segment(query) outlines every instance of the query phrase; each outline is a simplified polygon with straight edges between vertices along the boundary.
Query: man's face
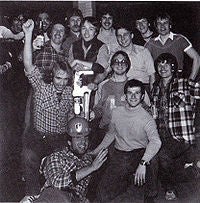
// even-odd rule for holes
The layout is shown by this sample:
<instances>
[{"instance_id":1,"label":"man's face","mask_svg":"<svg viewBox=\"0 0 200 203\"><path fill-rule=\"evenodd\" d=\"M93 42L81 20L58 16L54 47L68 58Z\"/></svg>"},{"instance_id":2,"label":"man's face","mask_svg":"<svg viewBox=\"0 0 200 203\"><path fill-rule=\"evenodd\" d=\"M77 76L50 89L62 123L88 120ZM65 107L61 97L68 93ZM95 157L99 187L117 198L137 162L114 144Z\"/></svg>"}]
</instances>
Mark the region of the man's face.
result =
<instances>
[{"instance_id":1,"label":"man's face","mask_svg":"<svg viewBox=\"0 0 200 203\"><path fill-rule=\"evenodd\" d=\"M71 144L72 149L74 152L82 155L83 154L87 151L89 143L89 141L88 136L81 136L79 137L72 137Z\"/></svg>"},{"instance_id":2,"label":"man's face","mask_svg":"<svg viewBox=\"0 0 200 203\"><path fill-rule=\"evenodd\" d=\"M136 27L141 34L145 34L149 29L148 23L149 24L146 18L141 18L143 19L136 20Z\"/></svg>"},{"instance_id":3,"label":"man's face","mask_svg":"<svg viewBox=\"0 0 200 203\"><path fill-rule=\"evenodd\" d=\"M22 31L22 22L17 18L15 18L12 23L12 30L14 33L18 33Z\"/></svg>"},{"instance_id":4,"label":"man's face","mask_svg":"<svg viewBox=\"0 0 200 203\"><path fill-rule=\"evenodd\" d=\"M46 31L47 31L47 30L51 23L49 16L47 13L40 13L38 17L38 21L37 19L38 23L37 21L38 25L41 20L43 24L42 25L43 30Z\"/></svg>"},{"instance_id":5,"label":"man's face","mask_svg":"<svg viewBox=\"0 0 200 203\"><path fill-rule=\"evenodd\" d=\"M58 70L54 73L53 82L55 89L56 87L57 92L60 92L61 93L67 85L70 77L66 71L60 69Z\"/></svg>"},{"instance_id":6,"label":"man's face","mask_svg":"<svg viewBox=\"0 0 200 203\"><path fill-rule=\"evenodd\" d=\"M112 64L112 68L115 74L120 75L121 75L125 74L128 67L127 61L126 61L125 57L121 54L117 55L114 59L114 63Z\"/></svg>"},{"instance_id":7,"label":"man's face","mask_svg":"<svg viewBox=\"0 0 200 203\"><path fill-rule=\"evenodd\" d=\"M156 27L159 34L163 36L168 35L170 32L170 24L169 19L164 19L158 18L156 22Z\"/></svg>"},{"instance_id":8,"label":"man's face","mask_svg":"<svg viewBox=\"0 0 200 203\"><path fill-rule=\"evenodd\" d=\"M77 33L75 32L80 32L81 26L81 17L79 16L71 16L69 20L69 27L71 31Z\"/></svg>"},{"instance_id":9,"label":"man's face","mask_svg":"<svg viewBox=\"0 0 200 203\"><path fill-rule=\"evenodd\" d=\"M88 21L84 21L86 22L82 25L81 29L81 33L83 40L87 42L91 40L95 37L97 33L96 31L96 27L89 22Z\"/></svg>"},{"instance_id":10,"label":"man's face","mask_svg":"<svg viewBox=\"0 0 200 203\"><path fill-rule=\"evenodd\" d=\"M173 73L172 75L172 69L171 64L167 64L166 62L162 63L159 63L157 68L158 70L159 75L163 78L168 78L172 77Z\"/></svg>"},{"instance_id":11,"label":"man's face","mask_svg":"<svg viewBox=\"0 0 200 203\"><path fill-rule=\"evenodd\" d=\"M63 40L65 36L65 27L61 24L55 24L52 29L51 34L51 38L52 42L58 45L62 44Z\"/></svg>"},{"instance_id":12,"label":"man's face","mask_svg":"<svg viewBox=\"0 0 200 203\"><path fill-rule=\"evenodd\" d=\"M113 17L108 14L104 15L103 15L101 19L101 24L104 29L107 30L111 29L113 25Z\"/></svg>"},{"instance_id":13,"label":"man's face","mask_svg":"<svg viewBox=\"0 0 200 203\"><path fill-rule=\"evenodd\" d=\"M124 48L128 47L132 42L132 40L133 36L132 36L131 32L123 28L119 28L121 29L118 29L116 35L117 33L116 37L117 35L117 40L120 46L122 46Z\"/></svg>"},{"instance_id":14,"label":"man's face","mask_svg":"<svg viewBox=\"0 0 200 203\"><path fill-rule=\"evenodd\" d=\"M134 107L138 106L141 102L143 98L143 96L141 92L141 87L128 87L126 95L126 99L129 106L130 107Z\"/></svg>"}]
</instances>

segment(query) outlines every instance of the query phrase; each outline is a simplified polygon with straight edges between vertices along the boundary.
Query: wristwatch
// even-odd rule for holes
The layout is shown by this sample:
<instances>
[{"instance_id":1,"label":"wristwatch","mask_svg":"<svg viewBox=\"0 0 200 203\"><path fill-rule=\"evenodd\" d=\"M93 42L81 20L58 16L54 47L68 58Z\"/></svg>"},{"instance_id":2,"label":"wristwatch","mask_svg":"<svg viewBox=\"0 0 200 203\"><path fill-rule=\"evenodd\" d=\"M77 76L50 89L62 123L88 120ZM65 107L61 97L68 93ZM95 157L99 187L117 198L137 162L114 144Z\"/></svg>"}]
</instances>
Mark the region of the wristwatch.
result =
<instances>
[{"instance_id":1,"label":"wristwatch","mask_svg":"<svg viewBox=\"0 0 200 203\"><path fill-rule=\"evenodd\" d=\"M144 166L149 165L150 165L150 163L144 160L142 160L138 163L141 165L146 165Z\"/></svg>"}]
</instances>

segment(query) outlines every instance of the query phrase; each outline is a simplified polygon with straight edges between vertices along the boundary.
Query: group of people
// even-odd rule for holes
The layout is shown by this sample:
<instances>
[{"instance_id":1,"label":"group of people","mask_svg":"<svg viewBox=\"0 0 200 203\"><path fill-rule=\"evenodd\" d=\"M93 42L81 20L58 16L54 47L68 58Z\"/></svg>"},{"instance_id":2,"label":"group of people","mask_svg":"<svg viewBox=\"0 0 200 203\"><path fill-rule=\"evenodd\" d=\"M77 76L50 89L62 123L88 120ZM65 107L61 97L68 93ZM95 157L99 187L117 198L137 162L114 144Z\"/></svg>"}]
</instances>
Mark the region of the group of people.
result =
<instances>
[{"instance_id":1,"label":"group of people","mask_svg":"<svg viewBox=\"0 0 200 203\"><path fill-rule=\"evenodd\" d=\"M133 183L144 188L144 202L153 202L158 194L158 179L165 190L165 200L173 200L177 198L176 184L179 171L192 171L195 177L199 176L199 162L195 156L195 128L194 124L196 100L200 98L200 84L195 80L199 72L200 62L200 57L188 39L182 35L171 32L172 21L167 12L156 15L155 24L156 32L151 30L148 20L144 15L135 20L135 25L123 22L118 23L114 26L114 16L111 10L104 10L99 21L92 16L84 17L79 9L70 9L65 20L66 26L59 22L53 22L48 12L40 12L35 22L31 18L21 24L22 30L16 35L7 38L13 38L20 35L24 38L24 48L20 55L23 61L25 75L28 79L31 86L26 106L24 131L22 138L23 145L22 156L22 165L26 188L26 194L20 203L37 202L108 202L125 192L128 186ZM73 87L74 71L91 70L95 73L92 77L83 77L81 82L85 84L92 90L90 106L90 121L74 113ZM184 53L192 59L192 67L188 78L183 78L184 66ZM8 60L1 64L1 74L15 65ZM133 26L140 32L140 38L134 39ZM43 185L40 180L41 174L46 178ZM91 191L95 194L92 199L89 194Z\"/></svg>"}]
</instances>

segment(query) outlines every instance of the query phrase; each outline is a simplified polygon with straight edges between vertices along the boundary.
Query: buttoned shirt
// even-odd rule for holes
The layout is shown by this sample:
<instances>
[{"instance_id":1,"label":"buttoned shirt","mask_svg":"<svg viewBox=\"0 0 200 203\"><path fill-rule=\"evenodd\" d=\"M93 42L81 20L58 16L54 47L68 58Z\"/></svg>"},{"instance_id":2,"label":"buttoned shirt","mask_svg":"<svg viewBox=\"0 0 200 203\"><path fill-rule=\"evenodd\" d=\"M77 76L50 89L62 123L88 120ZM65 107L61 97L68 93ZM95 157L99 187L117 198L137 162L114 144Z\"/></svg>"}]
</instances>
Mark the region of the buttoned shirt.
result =
<instances>
[{"instance_id":1,"label":"buttoned shirt","mask_svg":"<svg viewBox=\"0 0 200 203\"><path fill-rule=\"evenodd\" d=\"M73 105L72 88L68 86L66 86L61 95L60 101L53 83L48 84L44 83L42 79L41 78L41 74L38 69L39 68L35 68L35 70L30 73L26 73L27 76L33 88L34 92L34 126L39 132L46 133L63 133L67 132L67 123L69 119L73 117L74 113L73 112Z\"/></svg>"},{"instance_id":2,"label":"buttoned shirt","mask_svg":"<svg viewBox=\"0 0 200 203\"><path fill-rule=\"evenodd\" d=\"M90 179L91 175L87 176L79 181L76 180L76 171L88 166L92 163L92 157L86 154L81 157L76 156L75 154L66 147L66 148L61 151L57 152L54 153L47 157L46 163L43 169L44 176L46 180L44 187L47 187L52 186L61 190L71 192L73 196L77 196L80 201L85 199L84 198L86 197L87 189Z\"/></svg>"},{"instance_id":3,"label":"buttoned shirt","mask_svg":"<svg viewBox=\"0 0 200 203\"><path fill-rule=\"evenodd\" d=\"M56 50L51 46L51 42L49 40L45 45L44 47L39 53L36 57L34 63L42 73L46 70L52 70L53 66L50 65L54 62L61 61L67 61L67 57L64 55L64 51L63 50L60 52L56 52Z\"/></svg>"},{"instance_id":4,"label":"buttoned shirt","mask_svg":"<svg viewBox=\"0 0 200 203\"><path fill-rule=\"evenodd\" d=\"M196 99L200 99L200 84L195 82L191 80L183 79L179 79L175 78L174 80L170 82L169 87L166 94L162 94L161 91L162 86L161 82L153 87L153 92L154 104L157 108L159 114L164 107L165 111L164 115L158 118L162 117L162 119L158 121L160 127L164 127L163 120L168 125L168 129L170 133L174 138L179 140L183 139L187 142L192 143L196 140L194 135L195 129L194 123ZM166 121L166 114L168 119ZM165 97L166 99L162 98Z\"/></svg>"},{"instance_id":5,"label":"buttoned shirt","mask_svg":"<svg viewBox=\"0 0 200 203\"><path fill-rule=\"evenodd\" d=\"M127 77L130 79L136 79L146 84L149 84L149 76L155 73L154 62L152 57L148 49L142 46L137 45L135 44L131 44L129 48L123 48L120 46L116 47L112 52L111 56L117 51L121 50L127 53L129 57L131 62L131 66L127 74Z\"/></svg>"}]
</instances>

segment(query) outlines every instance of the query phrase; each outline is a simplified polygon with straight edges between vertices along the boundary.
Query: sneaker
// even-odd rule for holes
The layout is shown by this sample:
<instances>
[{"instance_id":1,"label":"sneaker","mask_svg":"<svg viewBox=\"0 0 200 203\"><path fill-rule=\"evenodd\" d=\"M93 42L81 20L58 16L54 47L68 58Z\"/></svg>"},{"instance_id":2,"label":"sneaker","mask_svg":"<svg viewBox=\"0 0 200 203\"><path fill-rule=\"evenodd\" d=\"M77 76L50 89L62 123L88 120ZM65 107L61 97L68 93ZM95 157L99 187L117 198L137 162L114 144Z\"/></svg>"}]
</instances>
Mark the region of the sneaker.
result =
<instances>
[{"instance_id":1,"label":"sneaker","mask_svg":"<svg viewBox=\"0 0 200 203\"><path fill-rule=\"evenodd\" d=\"M40 195L36 195L32 196L26 196L19 202L22 203L31 203L35 200L38 199Z\"/></svg>"},{"instance_id":2,"label":"sneaker","mask_svg":"<svg viewBox=\"0 0 200 203\"><path fill-rule=\"evenodd\" d=\"M165 195L165 199L169 201L172 201L177 199L177 197L175 193L175 191L171 190L167 190L169 191L166 191Z\"/></svg>"}]
</instances>

